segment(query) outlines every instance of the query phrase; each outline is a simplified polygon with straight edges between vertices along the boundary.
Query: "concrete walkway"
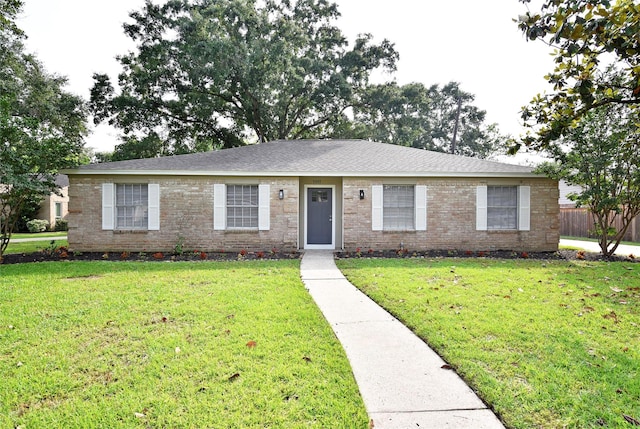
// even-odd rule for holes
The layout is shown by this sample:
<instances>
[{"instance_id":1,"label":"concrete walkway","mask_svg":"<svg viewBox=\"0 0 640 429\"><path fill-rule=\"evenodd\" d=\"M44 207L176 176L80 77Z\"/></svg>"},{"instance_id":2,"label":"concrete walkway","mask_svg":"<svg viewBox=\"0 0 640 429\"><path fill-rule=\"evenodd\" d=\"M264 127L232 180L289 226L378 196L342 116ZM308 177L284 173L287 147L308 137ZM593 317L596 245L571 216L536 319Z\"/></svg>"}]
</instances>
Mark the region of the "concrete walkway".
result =
<instances>
[{"instance_id":1,"label":"concrete walkway","mask_svg":"<svg viewBox=\"0 0 640 429\"><path fill-rule=\"evenodd\" d=\"M54 237L37 237L33 238L15 239L10 239L10 243L22 243L29 242L46 241L50 241L67 240L67 236L58 236Z\"/></svg>"},{"instance_id":2,"label":"concrete walkway","mask_svg":"<svg viewBox=\"0 0 640 429\"><path fill-rule=\"evenodd\" d=\"M336 267L332 251L306 251L301 262L301 277L306 286L340 341L347 355L369 415L376 429L425 428L487 429L505 428L493 413L453 371L441 368L446 363L422 341L397 320L350 284Z\"/></svg>"},{"instance_id":3,"label":"concrete walkway","mask_svg":"<svg viewBox=\"0 0 640 429\"><path fill-rule=\"evenodd\" d=\"M569 239L560 239L559 244L574 247L581 248L588 252L601 253L600 247L598 243L590 241L575 240ZM640 256L640 246L632 245L620 244L614 253L621 256L628 256L632 254L636 256Z\"/></svg>"}]
</instances>

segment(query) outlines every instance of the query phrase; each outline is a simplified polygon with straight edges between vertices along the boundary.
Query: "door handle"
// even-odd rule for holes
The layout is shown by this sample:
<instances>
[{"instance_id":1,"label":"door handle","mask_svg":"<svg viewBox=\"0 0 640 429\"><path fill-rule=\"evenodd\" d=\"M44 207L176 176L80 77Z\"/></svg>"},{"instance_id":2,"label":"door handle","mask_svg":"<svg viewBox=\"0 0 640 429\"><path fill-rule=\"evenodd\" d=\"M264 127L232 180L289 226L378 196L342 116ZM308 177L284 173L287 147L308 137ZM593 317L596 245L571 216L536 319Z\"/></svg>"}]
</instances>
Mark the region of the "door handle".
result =
<instances>
[{"instance_id":1,"label":"door handle","mask_svg":"<svg viewBox=\"0 0 640 429\"><path fill-rule=\"evenodd\" d=\"M329 222L332 222L332 216L329 217Z\"/></svg>"}]
</instances>

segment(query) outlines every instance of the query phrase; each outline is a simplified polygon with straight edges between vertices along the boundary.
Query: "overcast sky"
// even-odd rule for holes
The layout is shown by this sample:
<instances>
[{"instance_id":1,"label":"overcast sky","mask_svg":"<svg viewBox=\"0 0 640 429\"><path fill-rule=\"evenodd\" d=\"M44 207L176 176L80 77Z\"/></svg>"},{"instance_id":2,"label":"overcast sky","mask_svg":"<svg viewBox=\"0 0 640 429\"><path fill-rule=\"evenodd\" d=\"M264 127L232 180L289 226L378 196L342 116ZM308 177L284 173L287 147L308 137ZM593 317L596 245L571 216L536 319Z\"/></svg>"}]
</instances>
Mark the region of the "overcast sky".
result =
<instances>
[{"instance_id":1,"label":"overcast sky","mask_svg":"<svg viewBox=\"0 0 640 429\"><path fill-rule=\"evenodd\" d=\"M518 0L337 0L342 16L337 24L351 41L360 33L372 33L377 41L386 38L393 42L400 55L396 77L399 83L420 82L428 85L459 81L462 89L476 95L475 105L487 112L488 123L496 122L503 132L518 135L521 130L518 111L536 94L548 88L543 76L552 70L553 64L549 48L539 43L526 42L513 19L527 10ZM36 54L50 72L68 76L70 90L88 99L93 72L105 72L115 78L120 70L114 57L134 47L123 34L122 23L128 21L128 12L142 8L144 0L25 0L25 9L17 24L28 34L27 49ZM115 131L101 126L88 140L88 145L99 151L111 151L117 142Z\"/></svg>"}]
</instances>

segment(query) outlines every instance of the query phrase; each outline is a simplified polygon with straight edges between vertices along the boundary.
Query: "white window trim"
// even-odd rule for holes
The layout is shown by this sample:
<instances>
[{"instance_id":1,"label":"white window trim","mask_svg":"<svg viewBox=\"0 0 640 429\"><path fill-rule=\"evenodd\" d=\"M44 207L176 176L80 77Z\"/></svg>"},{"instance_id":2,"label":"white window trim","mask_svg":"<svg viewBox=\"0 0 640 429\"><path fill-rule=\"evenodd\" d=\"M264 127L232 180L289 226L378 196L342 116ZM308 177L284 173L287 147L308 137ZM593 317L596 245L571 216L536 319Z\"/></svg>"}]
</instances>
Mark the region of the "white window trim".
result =
<instances>
[{"instance_id":1,"label":"white window trim","mask_svg":"<svg viewBox=\"0 0 640 429\"><path fill-rule=\"evenodd\" d=\"M518 217L517 222L517 229L511 230L498 230L501 231L530 231L530 186L517 186L518 198L518 202L517 213ZM487 191L488 187L484 185L477 187L476 200L476 230L481 231L489 231L487 224L488 216L487 212L488 208L487 199Z\"/></svg>"},{"instance_id":2,"label":"white window trim","mask_svg":"<svg viewBox=\"0 0 640 429\"><path fill-rule=\"evenodd\" d=\"M227 184L214 184L213 211L213 222L214 230L227 230L266 231L270 230L270 222L271 186L268 184L258 184L258 228L227 228L227 208L226 204L227 188ZM245 185L257 186L255 183L251 184L241 183Z\"/></svg>"},{"instance_id":3,"label":"white window trim","mask_svg":"<svg viewBox=\"0 0 640 429\"><path fill-rule=\"evenodd\" d=\"M427 186L421 185L402 184L402 186L414 186L414 214L415 218L413 231L427 231ZM371 185L372 217L372 231L384 231L384 201L383 199L384 189L383 185Z\"/></svg>"},{"instance_id":4,"label":"white window trim","mask_svg":"<svg viewBox=\"0 0 640 429\"><path fill-rule=\"evenodd\" d=\"M116 183L102 183L102 230L116 230L115 222L116 216ZM147 184L148 188L148 200L147 204L148 212L148 224L146 230L151 231L160 229L160 184Z\"/></svg>"}]
</instances>

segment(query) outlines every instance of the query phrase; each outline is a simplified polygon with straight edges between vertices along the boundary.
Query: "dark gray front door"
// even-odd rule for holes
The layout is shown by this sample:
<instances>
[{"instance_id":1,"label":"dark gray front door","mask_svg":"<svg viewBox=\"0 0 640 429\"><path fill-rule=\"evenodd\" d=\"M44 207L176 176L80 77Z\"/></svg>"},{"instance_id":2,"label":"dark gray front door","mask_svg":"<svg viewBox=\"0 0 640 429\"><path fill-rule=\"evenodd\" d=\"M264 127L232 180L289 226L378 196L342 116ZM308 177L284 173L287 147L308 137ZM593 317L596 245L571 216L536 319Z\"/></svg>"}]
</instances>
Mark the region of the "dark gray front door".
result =
<instances>
[{"instance_id":1,"label":"dark gray front door","mask_svg":"<svg viewBox=\"0 0 640 429\"><path fill-rule=\"evenodd\" d=\"M332 245L332 188L307 188L307 244L312 245Z\"/></svg>"}]
</instances>

